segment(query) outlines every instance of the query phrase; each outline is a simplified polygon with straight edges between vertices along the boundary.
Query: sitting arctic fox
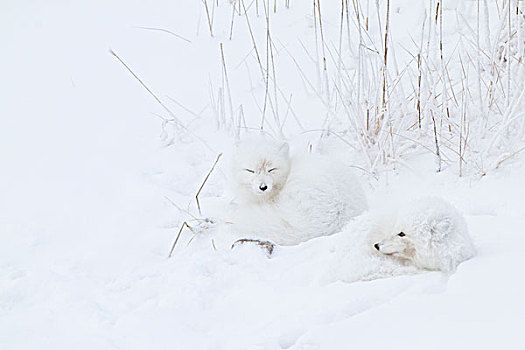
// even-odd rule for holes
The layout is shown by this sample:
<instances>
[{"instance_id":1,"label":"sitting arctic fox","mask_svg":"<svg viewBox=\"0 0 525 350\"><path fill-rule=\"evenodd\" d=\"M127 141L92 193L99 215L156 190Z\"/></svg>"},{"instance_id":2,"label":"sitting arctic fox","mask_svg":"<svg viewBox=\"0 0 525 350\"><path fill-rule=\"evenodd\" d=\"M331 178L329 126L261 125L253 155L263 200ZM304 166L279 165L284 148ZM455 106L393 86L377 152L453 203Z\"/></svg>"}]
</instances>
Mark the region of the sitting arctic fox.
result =
<instances>
[{"instance_id":1,"label":"sitting arctic fox","mask_svg":"<svg viewBox=\"0 0 525 350\"><path fill-rule=\"evenodd\" d=\"M237 143L232 156L229 178L230 186L235 195L235 206L231 216L231 229L240 238L257 238L272 241L280 245L294 245L315 237L330 235L338 231L353 217L357 216L367 209L367 201L363 190L357 179L347 166L329 158L309 153L290 158L288 143L272 141L264 138L254 138Z\"/></svg>"}]
</instances>

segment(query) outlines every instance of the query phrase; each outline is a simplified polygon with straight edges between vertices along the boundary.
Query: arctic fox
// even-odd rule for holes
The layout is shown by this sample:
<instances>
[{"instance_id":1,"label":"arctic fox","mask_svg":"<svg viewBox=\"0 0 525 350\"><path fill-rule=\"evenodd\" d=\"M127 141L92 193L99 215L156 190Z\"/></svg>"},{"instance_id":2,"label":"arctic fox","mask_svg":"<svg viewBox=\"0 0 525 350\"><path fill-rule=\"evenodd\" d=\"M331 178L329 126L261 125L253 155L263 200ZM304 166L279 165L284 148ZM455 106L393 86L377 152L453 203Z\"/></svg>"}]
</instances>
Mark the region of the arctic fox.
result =
<instances>
[{"instance_id":1,"label":"arctic fox","mask_svg":"<svg viewBox=\"0 0 525 350\"><path fill-rule=\"evenodd\" d=\"M290 158L288 143L272 141L262 138L244 140L236 145L232 157L229 181L236 198L237 205L232 215L232 230L244 237L267 239L281 245L293 245L320 236L330 235L338 231L353 217L357 216L367 209L367 201L360 183L347 166L329 158L309 153Z\"/></svg>"},{"instance_id":2,"label":"arctic fox","mask_svg":"<svg viewBox=\"0 0 525 350\"><path fill-rule=\"evenodd\" d=\"M317 243L325 254L315 256L316 252L312 249L310 264L327 267L320 270L321 277L327 281L342 280L348 282L371 280L396 276L417 274L427 270L437 270L449 274L454 272L459 264L475 255L475 249L464 218L459 211L444 199L433 197L422 197L415 200L398 202L395 207L389 202L388 209L370 212L361 215L343 228L340 233Z\"/></svg>"},{"instance_id":3,"label":"arctic fox","mask_svg":"<svg viewBox=\"0 0 525 350\"><path fill-rule=\"evenodd\" d=\"M423 197L402 208L398 214L396 222L390 235L373 245L376 250L388 256L407 261L418 268L450 272L455 270L458 264L474 256L475 248L469 235L465 220L456 208L441 198L431 197Z\"/></svg>"}]
</instances>

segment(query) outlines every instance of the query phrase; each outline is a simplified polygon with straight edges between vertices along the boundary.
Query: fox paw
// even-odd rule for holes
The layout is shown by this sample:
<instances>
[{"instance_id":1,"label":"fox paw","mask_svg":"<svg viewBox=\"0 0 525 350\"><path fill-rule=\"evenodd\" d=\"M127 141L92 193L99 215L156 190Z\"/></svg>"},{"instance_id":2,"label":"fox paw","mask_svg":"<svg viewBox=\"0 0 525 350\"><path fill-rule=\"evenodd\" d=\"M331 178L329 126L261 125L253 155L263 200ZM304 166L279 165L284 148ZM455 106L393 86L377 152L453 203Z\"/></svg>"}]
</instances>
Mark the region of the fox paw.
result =
<instances>
[{"instance_id":1,"label":"fox paw","mask_svg":"<svg viewBox=\"0 0 525 350\"><path fill-rule=\"evenodd\" d=\"M269 241L265 241L256 239L239 239L233 243L231 247L231 250L240 245L243 245L247 243L255 244L265 251L268 257L271 257L275 247L275 244Z\"/></svg>"}]
</instances>

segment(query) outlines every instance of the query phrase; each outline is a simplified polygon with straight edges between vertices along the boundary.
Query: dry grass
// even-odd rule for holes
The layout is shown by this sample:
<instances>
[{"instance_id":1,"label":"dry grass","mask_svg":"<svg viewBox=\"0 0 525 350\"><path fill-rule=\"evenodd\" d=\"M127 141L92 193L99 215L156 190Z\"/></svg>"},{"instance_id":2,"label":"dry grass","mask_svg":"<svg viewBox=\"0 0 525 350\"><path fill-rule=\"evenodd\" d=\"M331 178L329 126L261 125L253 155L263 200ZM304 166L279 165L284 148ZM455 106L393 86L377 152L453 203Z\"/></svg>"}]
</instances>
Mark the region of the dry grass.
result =
<instances>
[{"instance_id":1,"label":"dry grass","mask_svg":"<svg viewBox=\"0 0 525 350\"><path fill-rule=\"evenodd\" d=\"M524 2L513 0L478 1L447 4L440 0L425 0L420 27L412 31L410 40L399 40L399 26L398 5L388 1L340 0L334 13L334 4L319 0L310 0L311 42L299 41L304 52L292 51L279 41L276 22L281 11L294 11L294 3L287 1L232 0L226 11L218 11L224 2L201 0L211 36L220 30L233 40L246 40L251 49L234 69L227 67L224 47L221 43L219 59L222 67L222 82L218 88L211 84L212 100L219 128L232 129L234 137L240 137L240 129L259 129L279 137L317 130L320 138L336 135L353 151L363 156L359 165L373 175L390 171L413 154L430 151L438 160L437 170L452 170L460 176L485 174L487 170L496 169L501 158L522 149L525 137L525 124L522 111L525 106L525 42ZM306 102L296 97L295 91L287 91L278 83L284 81L279 75L281 62L286 61L296 68L299 77L296 85L302 87L326 108L316 126L307 131L293 106ZM235 105L232 97L243 83L231 75L240 65L246 66L247 71L257 71L256 77L247 76L256 108L249 108L252 101L243 100ZM219 28L220 21L213 22L217 13L228 14L223 28ZM292 115L296 124L287 123ZM263 83L265 88L256 90Z\"/></svg>"},{"instance_id":2,"label":"dry grass","mask_svg":"<svg viewBox=\"0 0 525 350\"><path fill-rule=\"evenodd\" d=\"M208 218L199 218L197 217L187 210L182 209L180 206L167 197L165 197L171 205L172 205L180 211L193 219L187 220L182 223L176 236L169 253L168 258L171 257L184 229L185 228L189 229L194 235L187 244L189 244L202 229L196 229L187 223L193 221L208 224L214 224L214 221ZM202 216L201 207L199 199L199 196L201 192L215 168L222 156L221 152L217 157L211 168L205 177L199 188L196 193L195 198L196 203L199 215Z\"/></svg>"},{"instance_id":3,"label":"dry grass","mask_svg":"<svg viewBox=\"0 0 525 350\"><path fill-rule=\"evenodd\" d=\"M203 188L216 166L220 159L222 155L222 153L220 153L217 157L212 167L206 176L198 190L195 196L195 198L199 214L201 214L201 209L200 205L199 198L198 198Z\"/></svg>"}]
</instances>

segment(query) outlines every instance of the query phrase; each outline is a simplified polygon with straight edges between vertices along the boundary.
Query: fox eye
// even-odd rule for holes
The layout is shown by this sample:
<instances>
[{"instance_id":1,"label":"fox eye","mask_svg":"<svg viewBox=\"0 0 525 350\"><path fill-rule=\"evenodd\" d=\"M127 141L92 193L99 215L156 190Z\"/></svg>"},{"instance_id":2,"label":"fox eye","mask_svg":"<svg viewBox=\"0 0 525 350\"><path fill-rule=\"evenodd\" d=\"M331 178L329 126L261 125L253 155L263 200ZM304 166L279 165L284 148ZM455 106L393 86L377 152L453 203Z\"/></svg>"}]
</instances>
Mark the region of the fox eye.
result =
<instances>
[{"instance_id":1,"label":"fox eye","mask_svg":"<svg viewBox=\"0 0 525 350\"><path fill-rule=\"evenodd\" d=\"M400 237L404 237L405 235L405 233L403 232L401 232L397 235Z\"/></svg>"},{"instance_id":2,"label":"fox eye","mask_svg":"<svg viewBox=\"0 0 525 350\"><path fill-rule=\"evenodd\" d=\"M246 171L250 173L254 173L254 171L250 169L243 169Z\"/></svg>"},{"instance_id":3,"label":"fox eye","mask_svg":"<svg viewBox=\"0 0 525 350\"><path fill-rule=\"evenodd\" d=\"M277 168L271 168L273 169L269 169L268 172L269 173L273 171L277 170Z\"/></svg>"}]
</instances>

